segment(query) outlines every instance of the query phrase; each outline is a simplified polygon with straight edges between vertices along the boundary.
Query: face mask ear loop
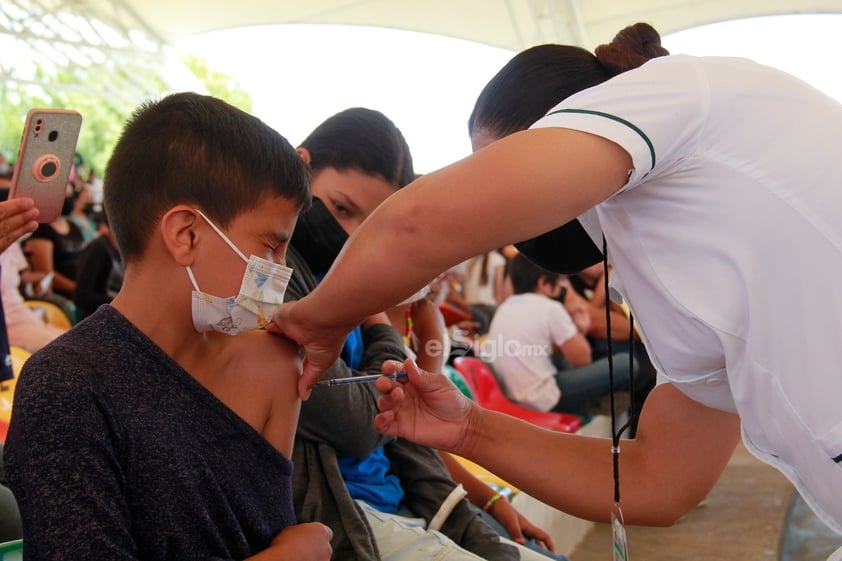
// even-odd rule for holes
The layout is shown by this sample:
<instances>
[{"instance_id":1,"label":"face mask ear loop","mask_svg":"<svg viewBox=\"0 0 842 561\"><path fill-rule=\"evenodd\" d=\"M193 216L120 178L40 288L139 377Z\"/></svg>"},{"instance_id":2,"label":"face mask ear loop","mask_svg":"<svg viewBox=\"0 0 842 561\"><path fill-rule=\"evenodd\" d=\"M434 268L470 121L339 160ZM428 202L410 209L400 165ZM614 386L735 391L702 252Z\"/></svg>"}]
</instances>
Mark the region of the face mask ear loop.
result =
<instances>
[{"instance_id":1,"label":"face mask ear loop","mask_svg":"<svg viewBox=\"0 0 842 561\"><path fill-rule=\"evenodd\" d=\"M202 211L197 208L193 208L212 228L226 243L231 249L237 253L241 258L244 262L248 263L249 259L238 249L222 231L222 230L215 225Z\"/></svg>"},{"instance_id":2,"label":"face mask ear loop","mask_svg":"<svg viewBox=\"0 0 842 561\"><path fill-rule=\"evenodd\" d=\"M193 273L189 265L186 268L187 273L194 288L196 292L201 292L201 291L198 286L197 282Z\"/></svg>"}]
</instances>

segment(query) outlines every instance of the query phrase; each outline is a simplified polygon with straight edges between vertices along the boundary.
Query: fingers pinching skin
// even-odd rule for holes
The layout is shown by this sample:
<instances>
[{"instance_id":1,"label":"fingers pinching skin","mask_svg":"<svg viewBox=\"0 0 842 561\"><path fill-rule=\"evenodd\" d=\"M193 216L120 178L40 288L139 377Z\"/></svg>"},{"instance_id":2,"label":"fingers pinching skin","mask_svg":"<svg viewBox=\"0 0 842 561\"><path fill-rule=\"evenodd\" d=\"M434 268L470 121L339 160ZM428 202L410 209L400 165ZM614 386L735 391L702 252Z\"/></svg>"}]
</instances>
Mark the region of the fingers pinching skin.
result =
<instances>
[{"instance_id":1,"label":"fingers pinching skin","mask_svg":"<svg viewBox=\"0 0 842 561\"><path fill-rule=\"evenodd\" d=\"M298 391L300 398L307 400L313 387L327 369L331 367L339 356L346 333L334 328L326 332L320 331L308 322L304 312L295 314L300 301L284 303L274 313L266 328L269 333L290 339L303 348L304 354L302 373L298 382Z\"/></svg>"}]
</instances>

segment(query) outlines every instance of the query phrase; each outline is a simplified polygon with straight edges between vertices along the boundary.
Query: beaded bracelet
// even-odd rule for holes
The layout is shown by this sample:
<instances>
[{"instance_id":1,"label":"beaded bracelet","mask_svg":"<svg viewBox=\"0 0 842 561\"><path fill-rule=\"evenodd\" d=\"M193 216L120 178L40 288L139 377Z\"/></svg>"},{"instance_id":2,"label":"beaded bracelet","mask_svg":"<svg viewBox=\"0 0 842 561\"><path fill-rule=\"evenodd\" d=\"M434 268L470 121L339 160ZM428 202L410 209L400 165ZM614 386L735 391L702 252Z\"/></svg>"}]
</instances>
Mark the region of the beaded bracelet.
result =
<instances>
[{"instance_id":1,"label":"beaded bracelet","mask_svg":"<svg viewBox=\"0 0 842 561\"><path fill-rule=\"evenodd\" d=\"M482 508L484 509L482 510L488 512L493 505L499 500L504 497L499 493L495 493L492 497L488 499L488 500Z\"/></svg>"}]
</instances>

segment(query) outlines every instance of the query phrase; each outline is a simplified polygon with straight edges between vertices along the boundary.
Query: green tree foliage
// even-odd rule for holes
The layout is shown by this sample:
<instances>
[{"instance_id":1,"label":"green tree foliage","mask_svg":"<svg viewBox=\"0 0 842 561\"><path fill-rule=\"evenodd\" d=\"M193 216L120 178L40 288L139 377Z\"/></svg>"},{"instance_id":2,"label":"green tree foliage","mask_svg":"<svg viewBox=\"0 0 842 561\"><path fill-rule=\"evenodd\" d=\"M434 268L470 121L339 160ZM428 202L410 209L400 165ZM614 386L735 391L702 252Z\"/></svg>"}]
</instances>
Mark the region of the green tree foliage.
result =
<instances>
[{"instance_id":1,"label":"green tree foliage","mask_svg":"<svg viewBox=\"0 0 842 561\"><path fill-rule=\"evenodd\" d=\"M10 81L0 81L0 150L8 161L15 161L26 114L31 107L47 107L74 109L83 115L83 123L76 150L84 157L88 166L101 176L125 122L136 108L137 102L130 101L137 93L120 97L108 93L106 88L98 88L96 84L83 84L83 78L76 74L61 70L50 75L39 68L35 82L52 85L48 87L29 83L18 83ZM205 86L210 94L220 98L250 113L252 106L251 96L246 92L228 75L211 69L204 59L191 55L184 58L185 64ZM134 84L142 83L146 85L145 98L150 99L158 97L170 89L155 70L149 68L142 77L135 76Z\"/></svg>"},{"instance_id":2,"label":"green tree foliage","mask_svg":"<svg viewBox=\"0 0 842 561\"><path fill-rule=\"evenodd\" d=\"M206 87L210 95L219 98L244 111L252 113L252 99L250 94L244 90L240 84L230 76L222 72L210 68L206 60L191 54L181 54L182 61L191 71Z\"/></svg>"},{"instance_id":3,"label":"green tree foliage","mask_svg":"<svg viewBox=\"0 0 842 561\"><path fill-rule=\"evenodd\" d=\"M87 164L101 176L125 121L134 109L129 101L107 99L93 93L69 87L73 82L73 77L66 73L48 78L50 82L57 86L48 91L43 86L6 82L0 89L0 148L9 161L16 158L26 114L30 108L63 108L77 110L83 117L83 123L76 149L86 160Z\"/></svg>"},{"instance_id":4,"label":"green tree foliage","mask_svg":"<svg viewBox=\"0 0 842 561\"><path fill-rule=\"evenodd\" d=\"M13 161L17 155L17 151L27 111L32 107L47 107L49 103L44 96L34 88L24 88L15 83L6 81L0 81L0 118L0 150L8 161Z\"/></svg>"}]
</instances>

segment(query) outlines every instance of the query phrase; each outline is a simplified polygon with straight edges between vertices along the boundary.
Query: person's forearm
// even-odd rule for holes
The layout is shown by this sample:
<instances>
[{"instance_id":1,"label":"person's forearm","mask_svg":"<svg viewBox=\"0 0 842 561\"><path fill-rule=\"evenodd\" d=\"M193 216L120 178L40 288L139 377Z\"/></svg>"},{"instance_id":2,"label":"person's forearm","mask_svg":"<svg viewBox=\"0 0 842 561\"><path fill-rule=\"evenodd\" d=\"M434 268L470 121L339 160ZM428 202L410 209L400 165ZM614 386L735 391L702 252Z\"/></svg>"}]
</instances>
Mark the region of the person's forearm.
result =
<instances>
[{"instance_id":1,"label":"person's forearm","mask_svg":"<svg viewBox=\"0 0 842 561\"><path fill-rule=\"evenodd\" d=\"M613 503L613 485L610 440L557 433L552 434L547 430L499 413L485 410L467 448L453 451L476 462L504 480L513 484L528 494L575 516L589 520L607 521ZM519 458L515 463L511 458Z\"/></svg>"},{"instance_id":2,"label":"person's forearm","mask_svg":"<svg viewBox=\"0 0 842 561\"><path fill-rule=\"evenodd\" d=\"M415 333L418 339L417 360L419 367L429 372L443 372L449 348L448 336L443 315L437 305L428 299L424 299L412 305Z\"/></svg>"},{"instance_id":3,"label":"person's forearm","mask_svg":"<svg viewBox=\"0 0 842 561\"><path fill-rule=\"evenodd\" d=\"M53 280L52 286L54 290L66 294L72 294L75 290L76 286L76 282L69 278L57 272L56 271Z\"/></svg>"},{"instance_id":4,"label":"person's forearm","mask_svg":"<svg viewBox=\"0 0 842 561\"><path fill-rule=\"evenodd\" d=\"M506 280L504 270L503 272L504 267L501 267L498 277L495 278L494 291L495 304L499 305L508 297L507 291Z\"/></svg>"},{"instance_id":5,"label":"person's forearm","mask_svg":"<svg viewBox=\"0 0 842 561\"><path fill-rule=\"evenodd\" d=\"M467 259L513 242L530 238L569 221L611 194L625 182L631 159L620 147L604 139L565 129L541 129L515 133L446 168L427 174L390 197L373 212L355 232L323 281L295 312L297 318L306 318L313 328L341 326L351 328L372 313L390 308L428 283L443 271ZM592 157L599 157L604 165L598 167L578 165ZM514 184L529 184L529 193L525 195L511 189Z\"/></svg>"},{"instance_id":6,"label":"person's forearm","mask_svg":"<svg viewBox=\"0 0 842 561\"><path fill-rule=\"evenodd\" d=\"M475 505L481 507L496 493L491 487L475 476L457 460L454 456L447 452L439 451L441 457L451 476L454 481L461 484L467 493L468 500Z\"/></svg>"},{"instance_id":7,"label":"person's forearm","mask_svg":"<svg viewBox=\"0 0 842 561\"><path fill-rule=\"evenodd\" d=\"M592 363L592 351L590 345L585 337L580 333L578 333L564 343L561 347L562 354L572 366L577 367Z\"/></svg>"},{"instance_id":8,"label":"person's forearm","mask_svg":"<svg viewBox=\"0 0 842 561\"><path fill-rule=\"evenodd\" d=\"M739 437L739 422L736 416L710 410L679 396L673 402L661 399L650 408L656 412L642 416L636 440L621 440L619 462L621 504L626 523L646 525L670 525L701 500L710 489L727 463ZM546 503L580 518L603 522L607 521L614 505L614 486L612 444L610 439L553 432L499 413L477 409L478 413L461 445L451 451L482 465L493 473ZM690 410L691 424L680 428L675 423L675 412ZM686 478L687 472L699 471L699 477ZM673 388L662 388L669 392L678 392Z\"/></svg>"},{"instance_id":9,"label":"person's forearm","mask_svg":"<svg viewBox=\"0 0 842 561\"><path fill-rule=\"evenodd\" d=\"M32 284L38 283L45 277L47 273L40 271L37 272L26 269L20 271L20 279L22 284L34 283Z\"/></svg>"},{"instance_id":10,"label":"person's forearm","mask_svg":"<svg viewBox=\"0 0 842 561\"><path fill-rule=\"evenodd\" d=\"M619 341L628 341L631 328L630 322L627 316L623 313L614 309L610 310L611 331L609 335L607 320L604 307L598 307L590 306L589 312L590 318L590 326L588 330L588 335L598 338Z\"/></svg>"}]
</instances>

